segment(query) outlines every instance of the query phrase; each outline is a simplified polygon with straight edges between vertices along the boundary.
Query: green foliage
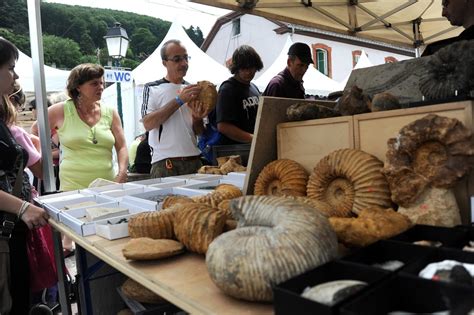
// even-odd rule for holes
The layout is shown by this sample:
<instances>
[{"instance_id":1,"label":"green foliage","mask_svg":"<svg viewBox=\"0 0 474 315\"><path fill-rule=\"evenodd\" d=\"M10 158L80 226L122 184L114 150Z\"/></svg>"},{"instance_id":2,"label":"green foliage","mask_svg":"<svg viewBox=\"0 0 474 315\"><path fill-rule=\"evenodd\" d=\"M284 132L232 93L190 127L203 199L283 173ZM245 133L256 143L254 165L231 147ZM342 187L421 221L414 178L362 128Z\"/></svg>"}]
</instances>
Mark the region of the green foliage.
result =
<instances>
[{"instance_id":1,"label":"green foliage","mask_svg":"<svg viewBox=\"0 0 474 315\"><path fill-rule=\"evenodd\" d=\"M45 61L48 65L55 63L58 68L71 68L84 61L96 63L99 58L101 64L106 65L109 59L104 37L109 27L113 26L115 22L120 22L131 40L127 56L122 62L123 66L134 68L154 51L166 34L171 24L163 20L137 14L107 9L101 9L52 3L41 2L41 13ZM10 40L23 52L30 55L30 49L28 29L28 18L26 0L0 0L0 35ZM199 27L191 27L184 30L199 47L204 40L202 32Z\"/></svg>"}]
</instances>

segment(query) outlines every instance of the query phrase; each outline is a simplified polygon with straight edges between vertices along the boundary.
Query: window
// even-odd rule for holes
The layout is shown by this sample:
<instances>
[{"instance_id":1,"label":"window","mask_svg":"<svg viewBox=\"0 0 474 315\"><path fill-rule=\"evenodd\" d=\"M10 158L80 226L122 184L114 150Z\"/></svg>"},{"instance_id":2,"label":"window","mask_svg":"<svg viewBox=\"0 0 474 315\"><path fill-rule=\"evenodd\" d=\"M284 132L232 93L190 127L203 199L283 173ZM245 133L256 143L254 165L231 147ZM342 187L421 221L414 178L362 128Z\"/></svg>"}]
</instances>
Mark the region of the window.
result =
<instances>
[{"instance_id":1,"label":"window","mask_svg":"<svg viewBox=\"0 0 474 315\"><path fill-rule=\"evenodd\" d=\"M354 68L357 64L359 60L362 53L362 51L360 50L355 50L357 51L352 51L352 58L353 66Z\"/></svg>"},{"instance_id":2,"label":"window","mask_svg":"<svg viewBox=\"0 0 474 315\"><path fill-rule=\"evenodd\" d=\"M395 57L389 56L390 57L385 57L385 63L394 63L398 61Z\"/></svg>"},{"instance_id":3,"label":"window","mask_svg":"<svg viewBox=\"0 0 474 315\"><path fill-rule=\"evenodd\" d=\"M326 51L322 49L317 49L316 52L316 68L322 73L326 75L328 75L328 72L327 51Z\"/></svg>"},{"instance_id":4,"label":"window","mask_svg":"<svg viewBox=\"0 0 474 315\"><path fill-rule=\"evenodd\" d=\"M313 55L315 58L315 62L314 67L319 71L327 76L331 78L332 76L332 48L326 45L321 43L311 44Z\"/></svg>"},{"instance_id":5,"label":"window","mask_svg":"<svg viewBox=\"0 0 474 315\"><path fill-rule=\"evenodd\" d=\"M240 35L241 30L240 19L239 17L238 19L234 19L232 22L232 36L235 36Z\"/></svg>"}]
</instances>

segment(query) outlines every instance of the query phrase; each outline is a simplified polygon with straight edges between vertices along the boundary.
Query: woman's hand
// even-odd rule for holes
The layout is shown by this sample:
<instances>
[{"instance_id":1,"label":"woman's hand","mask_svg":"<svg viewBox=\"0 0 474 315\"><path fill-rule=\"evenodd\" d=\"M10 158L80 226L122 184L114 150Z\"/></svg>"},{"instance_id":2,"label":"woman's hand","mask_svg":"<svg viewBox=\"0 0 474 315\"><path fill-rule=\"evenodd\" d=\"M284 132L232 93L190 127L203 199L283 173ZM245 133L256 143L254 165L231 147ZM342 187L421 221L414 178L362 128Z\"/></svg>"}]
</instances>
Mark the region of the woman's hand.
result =
<instances>
[{"instance_id":1,"label":"woman's hand","mask_svg":"<svg viewBox=\"0 0 474 315\"><path fill-rule=\"evenodd\" d=\"M123 183L127 182L127 177L128 179L127 172L119 172L116 176L114 180L115 182L119 183Z\"/></svg>"},{"instance_id":2,"label":"woman's hand","mask_svg":"<svg viewBox=\"0 0 474 315\"><path fill-rule=\"evenodd\" d=\"M27 208L21 216L21 218L28 227L29 229L41 227L47 224L47 220L49 219L49 216L47 212L43 209L32 204L29 204Z\"/></svg>"}]
</instances>

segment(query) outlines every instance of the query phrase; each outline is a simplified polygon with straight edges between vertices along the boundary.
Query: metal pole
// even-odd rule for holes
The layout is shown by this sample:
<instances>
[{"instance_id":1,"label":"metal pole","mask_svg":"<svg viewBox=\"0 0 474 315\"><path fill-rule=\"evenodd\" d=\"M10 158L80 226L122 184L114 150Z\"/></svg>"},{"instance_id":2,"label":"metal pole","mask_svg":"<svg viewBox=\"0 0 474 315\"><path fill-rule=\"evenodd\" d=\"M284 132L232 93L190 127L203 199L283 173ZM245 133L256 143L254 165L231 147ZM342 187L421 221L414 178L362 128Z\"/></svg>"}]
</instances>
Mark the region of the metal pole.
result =
<instances>
[{"instance_id":1,"label":"metal pole","mask_svg":"<svg viewBox=\"0 0 474 315\"><path fill-rule=\"evenodd\" d=\"M119 82L116 83L117 93L117 108L118 112L121 122L122 128L123 126L123 115L122 104L121 87L121 83ZM120 58L116 58L116 68L119 69L120 69L121 65L120 62Z\"/></svg>"},{"instance_id":2,"label":"metal pole","mask_svg":"<svg viewBox=\"0 0 474 315\"><path fill-rule=\"evenodd\" d=\"M34 82L35 94L37 110L37 117L42 156L43 172L43 184L46 192L51 192L55 183L52 161L51 140L51 135L49 127L46 94L43 47L41 21L40 6L40 0L28 0L27 4L28 10L28 16L31 47L31 55L33 64Z\"/></svg>"}]
</instances>

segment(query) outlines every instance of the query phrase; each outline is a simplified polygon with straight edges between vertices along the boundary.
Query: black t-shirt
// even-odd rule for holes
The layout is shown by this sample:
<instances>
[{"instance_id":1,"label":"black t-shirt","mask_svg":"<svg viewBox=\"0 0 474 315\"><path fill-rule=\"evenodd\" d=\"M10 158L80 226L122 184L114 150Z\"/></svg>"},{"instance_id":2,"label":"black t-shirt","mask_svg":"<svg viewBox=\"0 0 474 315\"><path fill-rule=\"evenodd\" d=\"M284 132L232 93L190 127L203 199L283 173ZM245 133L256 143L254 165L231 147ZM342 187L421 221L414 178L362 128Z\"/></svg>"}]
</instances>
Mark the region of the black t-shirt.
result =
<instances>
[{"instance_id":1,"label":"black t-shirt","mask_svg":"<svg viewBox=\"0 0 474 315\"><path fill-rule=\"evenodd\" d=\"M474 38L474 26L471 26L463 31L463 32L456 37L454 37L442 40L429 44L423 52L422 57L427 56L429 56L435 53L440 49L453 43L464 40L473 40Z\"/></svg>"},{"instance_id":2,"label":"black t-shirt","mask_svg":"<svg viewBox=\"0 0 474 315\"><path fill-rule=\"evenodd\" d=\"M145 139L138 144L137 148L136 155L134 163L135 171L142 174L150 173L151 165L151 147L149 146L148 139L148 134Z\"/></svg>"},{"instance_id":3,"label":"black t-shirt","mask_svg":"<svg viewBox=\"0 0 474 315\"><path fill-rule=\"evenodd\" d=\"M255 125L258 108L260 93L256 85L252 83L248 84L241 83L232 77L221 84L218 94L218 98L216 108L216 123L228 122L249 133L253 133ZM226 137L223 134L219 143L224 145L233 144L238 144L240 143Z\"/></svg>"}]
</instances>

